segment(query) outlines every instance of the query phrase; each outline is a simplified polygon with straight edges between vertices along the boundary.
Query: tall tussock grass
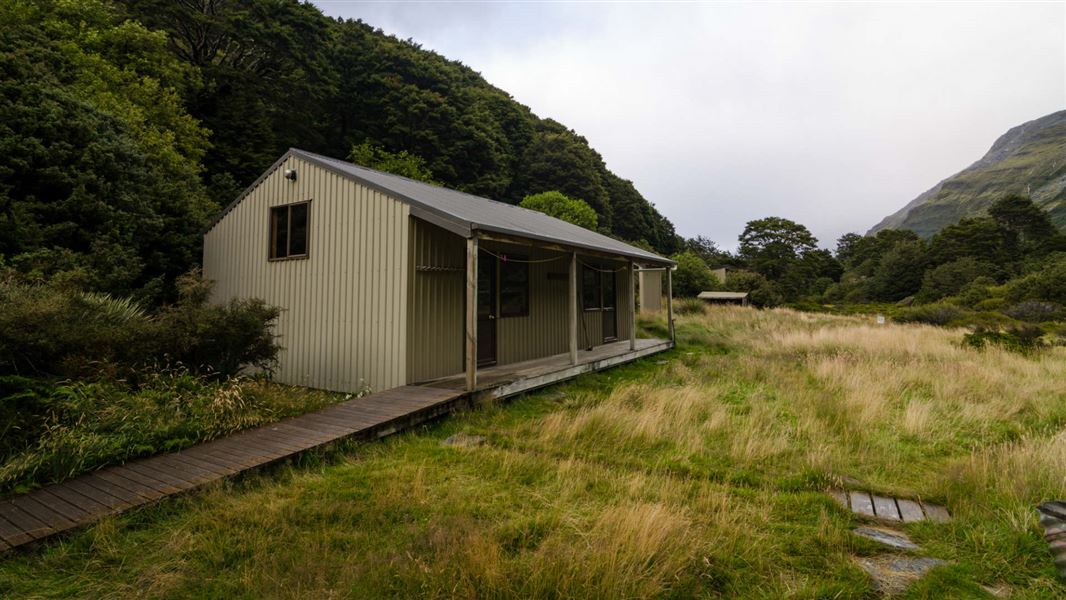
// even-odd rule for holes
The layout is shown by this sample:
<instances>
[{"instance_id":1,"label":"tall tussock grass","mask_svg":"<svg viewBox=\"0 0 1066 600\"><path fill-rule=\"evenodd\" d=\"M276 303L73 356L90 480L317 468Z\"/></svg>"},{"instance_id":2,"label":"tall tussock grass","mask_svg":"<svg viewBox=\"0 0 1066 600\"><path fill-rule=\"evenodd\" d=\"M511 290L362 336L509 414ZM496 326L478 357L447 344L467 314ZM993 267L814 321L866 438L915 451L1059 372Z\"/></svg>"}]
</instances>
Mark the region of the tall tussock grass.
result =
<instances>
[{"instance_id":1,"label":"tall tussock grass","mask_svg":"<svg viewBox=\"0 0 1066 600\"><path fill-rule=\"evenodd\" d=\"M84 567L100 559L88 550L21 564L0 582L34 593L24 581L49 580L48 589L69 589L73 577L87 595L134 596L149 589L162 596L505 598L858 598L878 595L854 559L885 551L851 533L859 521L825 494L830 487L844 486L943 504L953 513L952 523L899 524L922 548L922 554L949 562L925 577L915 597L980 597L982 586L1007 586L1017 597L1060 598L1061 589L1033 510L1037 502L1066 496L1066 347L1026 356L992 347L977 350L960 345L958 332L920 325L876 325L870 318L720 307L678 318L679 349L647 361L576 380L556 394L534 394L361 449L346 462L237 494L217 492L134 540L112 530L104 547L116 549L104 569ZM483 435L487 442L467 449L441 445L456 432ZM663 324L647 314L640 325L647 331L664 331ZM217 410L249 399L223 393Z\"/></svg>"}]
</instances>

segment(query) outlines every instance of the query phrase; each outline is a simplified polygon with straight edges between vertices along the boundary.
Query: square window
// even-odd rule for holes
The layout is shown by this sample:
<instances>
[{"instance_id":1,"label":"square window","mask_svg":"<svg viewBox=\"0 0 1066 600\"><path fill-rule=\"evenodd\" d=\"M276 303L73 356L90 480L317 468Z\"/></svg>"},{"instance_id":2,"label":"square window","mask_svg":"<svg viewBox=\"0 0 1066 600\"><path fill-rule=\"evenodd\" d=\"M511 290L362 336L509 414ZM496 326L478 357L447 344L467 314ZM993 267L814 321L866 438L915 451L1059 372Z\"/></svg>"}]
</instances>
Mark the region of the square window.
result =
<instances>
[{"instance_id":1,"label":"square window","mask_svg":"<svg viewBox=\"0 0 1066 600\"><path fill-rule=\"evenodd\" d=\"M609 272L601 273L602 291L602 308L607 309L615 309L617 296L616 291L617 273L613 272Z\"/></svg>"},{"instance_id":2,"label":"square window","mask_svg":"<svg viewBox=\"0 0 1066 600\"><path fill-rule=\"evenodd\" d=\"M500 262L500 313L502 317L517 317L529 315L529 270L528 257L522 256L508 256Z\"/></svg>"},{"instance_id":3,"label":"square window","mask_svg":"<svg viewBox=\"0 0 1066 600\"><path fill-rule=\"evenodd\" d=\"M600 308L600 283L599 272L586 266L582 271L582 305L585 310L595 310Z\"/></svg>"},{"instance_id":4,"label":"square window","mask_svg":"<svg viewBox=\"0 0 1066 600\"><path fill-rule=\"evenodd\" d=\"M270 259L302 258L307 256L308 242L309 210L309 202L298 203L270 208Z\"/></svg>"}]
</instances>

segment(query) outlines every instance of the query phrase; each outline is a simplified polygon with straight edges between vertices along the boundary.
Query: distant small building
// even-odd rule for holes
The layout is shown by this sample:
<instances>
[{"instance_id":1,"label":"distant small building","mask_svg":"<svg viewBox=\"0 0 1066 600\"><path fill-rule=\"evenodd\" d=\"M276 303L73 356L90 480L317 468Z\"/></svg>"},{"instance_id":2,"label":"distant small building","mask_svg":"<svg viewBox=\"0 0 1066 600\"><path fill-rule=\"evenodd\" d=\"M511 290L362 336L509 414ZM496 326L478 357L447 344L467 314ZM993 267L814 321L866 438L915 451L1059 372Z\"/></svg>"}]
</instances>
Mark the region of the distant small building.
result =
<instances>
[{"instance_id":1,"label":"distant small building","mask_svg":"<svg viewBox=\"0 0 1066 600\"><path fill-rule=\"evenodd\" d=\"M722 268L713 269L711 273L715 276L719 283L724 284L726 281L728 271L727 267L720 267Z\"/></svg>"},{"instance_id":2,"label":"distant small building","mask_svg":"<svg viewBox=\"0 0 1066 600\"><path fill-rule=\"evenodd\" d=\"M749 306L749 294L746 292L705 291L698 294L698 298L712 304L735 304L745 306Z\"/></svg>"}]
</instances>

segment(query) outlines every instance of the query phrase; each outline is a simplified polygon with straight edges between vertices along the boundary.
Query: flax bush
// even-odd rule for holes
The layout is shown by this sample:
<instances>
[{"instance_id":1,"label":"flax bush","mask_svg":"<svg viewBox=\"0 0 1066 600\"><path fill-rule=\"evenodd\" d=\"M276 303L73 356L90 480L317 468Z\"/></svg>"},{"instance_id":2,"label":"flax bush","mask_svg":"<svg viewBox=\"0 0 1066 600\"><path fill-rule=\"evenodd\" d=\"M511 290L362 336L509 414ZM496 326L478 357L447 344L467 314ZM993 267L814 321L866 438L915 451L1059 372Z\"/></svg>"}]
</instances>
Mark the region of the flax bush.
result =
<instances>
[{"instance_id":1,"label":"flax bush","mask_svg":"<svg viewBox=\"0 0 1066 600\"><path fill-rule=\"evenodd\" d=\"M150 312L133 300L83 292L58 281L22 281L10 273L0 277L0 374L88 379L99 378L127 378L142 375L144 365L161 367L183 365L186 369L220 378L236 375L245 365L267 370L273 366L278 350L270 329L279 312L260 300L233 300L221 305L208 302L211 286L196 270L179 278L177 284L179 295L177 302Z\"/></svg>"}]
</instances>

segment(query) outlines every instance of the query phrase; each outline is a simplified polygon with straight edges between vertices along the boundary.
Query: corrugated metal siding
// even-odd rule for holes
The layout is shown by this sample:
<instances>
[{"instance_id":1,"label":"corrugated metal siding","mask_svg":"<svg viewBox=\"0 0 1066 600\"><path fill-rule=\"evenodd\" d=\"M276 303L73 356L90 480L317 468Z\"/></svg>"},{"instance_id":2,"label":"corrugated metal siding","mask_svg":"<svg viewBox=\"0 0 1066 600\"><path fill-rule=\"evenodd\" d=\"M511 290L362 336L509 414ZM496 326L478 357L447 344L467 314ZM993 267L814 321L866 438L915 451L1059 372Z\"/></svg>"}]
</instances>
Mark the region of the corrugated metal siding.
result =
<instances>
[{"instance_id":1,"label":"corrugated metal siding","mask_svg":"<svg viewBox=\"0 0 1066 600\"><path fill-rule=\"evenodd\" d=\"M658 312L662 310L662 271L644 271L639 273L639 282L640 302L639 307L641 311Z\"/></svg>"},{"instance_id":2,"label":"corrugated metal siding","mask_svg":"<svg viewBox=\"0 0 1066 600\"><path fill-rule=\"evenodd\" d=\"M410 259L412 264L408 272L410 295L408 307L408 382L417 382L463 372L466 245L464 238L411 216ZM447 270L425 270L442 268Z\"/></svg>"},{"instance_id":3,"label":"corrugated metal siding","mask_svg":"<svg viewBox=\"0 0 1066 600\"><path fill-rule=\"evenodd\" d=\"M549 260L551 262L538 262L529 265L530 287L530 303L528 316L518 317L501 317L497 319L497 364L506 364L568 352L568 317L567 310L569 255L564 253L522 246L492 242L481 242L483 247L499 255L507 254L527 256L532 261ZM559 274L554 278L549 278L550 273Z\"/></svg>"},{"instance_id":4,"label":"corrugated metal siding","mask_svg":"<svg viewBox=\"0 0 1066 600\"><path fill-rule=\"evenodd\" d=\"M409 210L408 205L292 156L270 174L205 235L204 276L217 282L212 297L214 301L257 297L282 309L276 331L282 348L276 378L281 382L339 391L355 391L365 384L378 391L407 383L406 361ZM268 261L269 207L311 200L307 259ZM299 177L295 183L282 178L287 168L296 168Z\"/></svg>"},{"instance_id":5,"label":"corrugated metal siding","mask_svg":"<svg viewBox=\"0 0 1066 600\"><path fill-rule=\"evenodd\" d=\"M412 218L409 319L408 353L409 383L457 374L463 371L463 339L465 300L465 241L459 236L416 218ZM502 365L568 352L568 318L567 311L569 254L527 246L481 240L481 249L500 255L522 255L534 261L552 260L530 264L530 310L526 317L500 317L496 320L497 334L497 364ZM578 332L579 348L602 344L602 312L583 310ZM632 303L627 270L617 273L618 340L627 338L629 329L628 308ZM603 268L617 268L619 262L601 262L582 257L581 261ZM424 268L442 267L455 270L432 271Z\"/></svg>"}]
</instances>

